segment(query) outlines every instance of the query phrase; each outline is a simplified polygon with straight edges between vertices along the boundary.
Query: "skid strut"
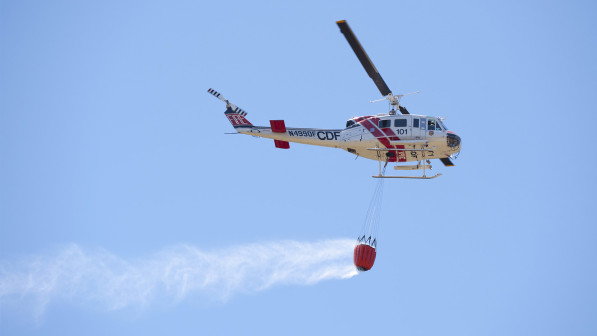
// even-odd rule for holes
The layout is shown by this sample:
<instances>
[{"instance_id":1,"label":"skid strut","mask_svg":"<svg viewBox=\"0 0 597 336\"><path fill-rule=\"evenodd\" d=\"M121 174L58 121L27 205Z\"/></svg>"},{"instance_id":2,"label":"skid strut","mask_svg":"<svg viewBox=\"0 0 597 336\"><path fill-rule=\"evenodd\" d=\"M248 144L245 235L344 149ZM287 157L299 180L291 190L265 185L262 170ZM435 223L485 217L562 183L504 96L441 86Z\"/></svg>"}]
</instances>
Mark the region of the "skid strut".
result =
<instances>
[{"instance_id":1,"label":"skid strut","mask_svg":"<svg viewBox=\"0 0 597 336\"><path fill-rule=\"evenodd\" d=\"M376 178L395 178L418 179L432 179L438 177L443 174L439 173L433 176L426 176L426 169L432 169L432 165L423 163L425 156L426 151L434 150L435 146L428 149L423 148L419 149L408 149L386 148L368 148L368 150L372 150L377 152L378 159L379 165L379 175L371 177ZM386 176L382 171L382 157L381 153L390 151L420 151L423 157L423 160L419 160L417 165L400 166L397 165L393 168L396 170L423 170L423 176ZM388 162L386 159L384 166L384 172Z\"/></svg>"}]
</instances>

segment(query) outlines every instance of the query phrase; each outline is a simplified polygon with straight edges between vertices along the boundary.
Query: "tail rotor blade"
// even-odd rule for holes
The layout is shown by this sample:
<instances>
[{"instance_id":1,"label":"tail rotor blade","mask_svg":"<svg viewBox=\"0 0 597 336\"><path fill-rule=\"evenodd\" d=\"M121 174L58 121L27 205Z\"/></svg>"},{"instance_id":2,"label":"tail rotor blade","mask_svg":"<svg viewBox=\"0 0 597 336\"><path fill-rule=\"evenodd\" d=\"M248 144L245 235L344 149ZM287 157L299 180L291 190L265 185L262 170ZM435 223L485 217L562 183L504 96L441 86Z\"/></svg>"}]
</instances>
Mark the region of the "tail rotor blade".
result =
<instances>
[{"instance_id":1,"label":"tail rotor blade","mask_svg":"<svg viewBox=\"0 0 597 336\"><path fill-rule=\"evenodd\" d=\"M391 93L391 91L373 64L366 52L345 20L341 20L336 22L339 27L342 34L343 34L359 60L365 69L367 73L381 92L382 96L386 96Z\"/></svg>"}]
</instances>

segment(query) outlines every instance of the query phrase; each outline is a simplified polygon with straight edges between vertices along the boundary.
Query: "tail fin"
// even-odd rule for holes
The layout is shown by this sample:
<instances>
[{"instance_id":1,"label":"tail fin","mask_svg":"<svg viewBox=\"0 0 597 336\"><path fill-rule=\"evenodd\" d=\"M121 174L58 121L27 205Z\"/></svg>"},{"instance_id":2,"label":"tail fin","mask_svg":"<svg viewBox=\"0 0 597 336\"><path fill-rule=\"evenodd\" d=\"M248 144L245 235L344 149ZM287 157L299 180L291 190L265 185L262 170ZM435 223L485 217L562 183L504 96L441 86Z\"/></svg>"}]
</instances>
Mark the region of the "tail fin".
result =
<instances>
[{"instance_id":1,"label":"tail fin","mask_svg":"<svg viewBox=\"0 0 597 336\"><path fill-rule=\"evenodd\" d=\"M226 116L234 128L243 127L250 127L254 126L244 117L248 114L245 111L226 100L221 94L216 91L212 89L208 89L208 93L212 94L212 95L226 103L227 110L224 112Z\"/></svg>"},{"instance_id":2,"label":"tail fin","mask_svg":"<svg viewBox=\"0 0 597 336\"><path fill-rule=\"evenodd\" d=\"M237 109L241 111L242 112L236 112L234 108L233 110L231 107L227 107L227 110L224 112L226 116L234 128L241 127L252 127L253 125L245 118L246 114L242 109L236 108Z\"/></svg>"}]
</instances>

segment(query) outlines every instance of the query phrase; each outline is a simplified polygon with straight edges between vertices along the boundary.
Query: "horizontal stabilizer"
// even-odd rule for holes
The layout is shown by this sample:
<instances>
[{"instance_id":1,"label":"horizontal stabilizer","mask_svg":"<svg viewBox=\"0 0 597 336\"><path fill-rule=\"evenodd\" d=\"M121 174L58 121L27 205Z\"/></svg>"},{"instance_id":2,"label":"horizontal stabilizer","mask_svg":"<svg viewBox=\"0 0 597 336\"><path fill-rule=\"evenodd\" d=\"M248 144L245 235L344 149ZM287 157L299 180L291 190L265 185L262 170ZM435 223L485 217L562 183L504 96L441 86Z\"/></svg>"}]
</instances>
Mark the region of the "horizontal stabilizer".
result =
<instances>
[{"instance_id":1,"label":"horizontal stabilizer","mask_svg":"<svg viewBox=\"0 0 597 336\"><path fill-rule=\"evenodd\" d=\"M290 148L289 143L290 142L279 140L274 140L275 146L277 148L285 149L289 149Z\"/></svg>"},{"instance_id":2,"label":"horizontal stabilizer","mask_svg":"<svg viewBox=\"0 0 597 336\"><path fill-rule=\"evenodd\" d=\"M272 132L277 133L286 133L286 128L284 120L270 120L270 124L271 126Z\"/></svg>"}]
</instances>

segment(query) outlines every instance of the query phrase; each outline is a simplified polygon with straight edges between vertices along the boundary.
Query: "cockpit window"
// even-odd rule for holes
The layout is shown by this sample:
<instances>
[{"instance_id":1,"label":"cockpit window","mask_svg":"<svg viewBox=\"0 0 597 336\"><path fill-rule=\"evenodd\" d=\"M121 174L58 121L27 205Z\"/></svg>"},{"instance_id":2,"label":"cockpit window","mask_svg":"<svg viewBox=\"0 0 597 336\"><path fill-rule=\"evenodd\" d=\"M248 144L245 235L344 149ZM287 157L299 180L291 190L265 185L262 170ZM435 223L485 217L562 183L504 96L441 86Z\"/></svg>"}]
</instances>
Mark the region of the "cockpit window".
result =
<instances>
[{"instance_id":1,"label":"cockpit window","mask_svg":"<svg viewBox=\"0 0 597 336\"><path fill-rule=\"evenodd\" d=\"M442 131L441 122L437 121L436 124L436 130L441 131Z\"/></svg>"},{"instance_id":2,"label":"cockpit window","mask_svg":"<svg viewBox=\"0 0 597 336\"><path fill-rule=\"evenodd\" d=\"M436 120L434 119L428 119L427 128L429 130L435 130Z\"/></svg>"},{"instance_id":3,"label":"cockpit window","mask_svg":"<svg viewBox=\"0 0 597 336\"><path fill-rule=\"evenodd\" d=\"M355 125L355 121L351 119L352 120L348 120L346 124L346 128L348 128L354 125Z\"/></svg>"},{"instance_id":4,"label":"cockpit window","mask_svg":"<svg viewBox=\"0 0 597 336\"><path fill-rule=\"evenodd\" d=\"M407 125L407 119L403 119L399 118L401 119L395 119L394 123L394 127L406 127Z\"/></svg>"},{"instance_id":5,"label":"cockpit window","mask_svg":"<svg viewBox=\"0 0 597 336\"><path fill-rule=\"evenodd\" d=\"M387 128L391 126L391 120L380 120L378 124L379 128Z\"/></svg>"}]
</instances>

